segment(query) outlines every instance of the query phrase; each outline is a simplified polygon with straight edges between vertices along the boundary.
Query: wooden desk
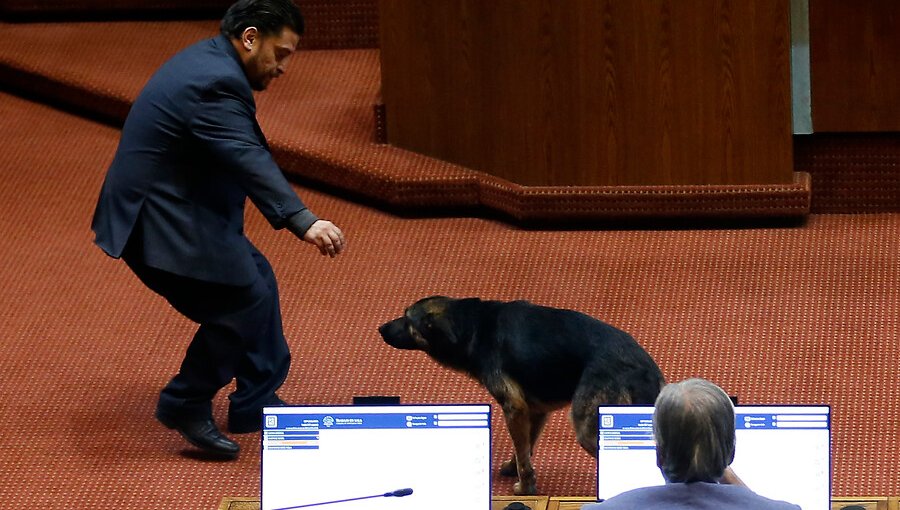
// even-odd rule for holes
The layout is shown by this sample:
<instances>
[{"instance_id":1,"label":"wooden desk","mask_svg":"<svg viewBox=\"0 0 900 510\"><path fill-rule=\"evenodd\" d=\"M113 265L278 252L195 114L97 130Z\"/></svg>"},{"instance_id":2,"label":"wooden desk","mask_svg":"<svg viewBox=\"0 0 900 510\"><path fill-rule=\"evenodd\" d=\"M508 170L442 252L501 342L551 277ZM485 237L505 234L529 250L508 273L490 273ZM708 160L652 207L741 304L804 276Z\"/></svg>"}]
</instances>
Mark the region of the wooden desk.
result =
<instances>
[{"instance_id":1,"label":"wooden desk","mask_svg":"<svg viewBox=\"0 0 900 510\"><path fill-rule=\"evenodd\" d=\"M502 510L510 504L514 502L521 502L533 510L548 510L548 504L549 498L546 496L493 496L492 501L491 510ZM224 497L219 505L218 510L260 510L260 502L258 498L235 497Z\"/></svg>"},{"instance_id":2,"label":"wooden desk","mask_svg":"<svg viewBox=\"0 0 900 510\"><path fill-rule=\"evenodd\" d=\"M897 498L890 499L883 497L833 497L831 506L832 510L842 510L846 508L849 510L896 510Z\"/></svg>"},{"instance_id":3,"label":"wooden desk","mask_svg":"<svg viewBox=\"0 0 900 510\"><path fill-rule=\"evenodd\" d=\"M521 502L534 510L579 510L584 504L596 501L594 497L575 497L519 496L493 496L491 510L502 510L511 503L517 501ZM900 510L900 497L834 497L832 501L832 510L841 510L847 507L855 506L864 510ZM260 510L260 502L258 498L242 497L224 497L220 503L218 510Z\"/></svg>"},{"instance_id":4,"label":"wooden desk","mask_svg":"<svg viewBox=\"0 0 900 510\"><path fill-rule=\"evenodd\" d=\"M515 502L520 502L527 506L533 510L548 510L548 504L549 498L546 496L493 496L492 501L491 510L502 510L512 503Z\"/></svg>"},{"instance_id":5,"label":"wooden desk","mask_svg":"<svg viewBox=\"0 0 900 510\"><path fill-rule=\"evenodd\" d=\"M548 506L548 510L580 510L581 506L589 503L596 502L596 498L592 497L551 497Z\"/></svg>"},{"instance_id":6,"label":"wooden desk","mask_svg":"<svg viewBox=\"0 0 900 510\"><path fill-rule=\"evenodd\" d=\"M218 510L260 510L260 502L259 498L224 497L220 503Z\"/></svg>"}]
</instances>

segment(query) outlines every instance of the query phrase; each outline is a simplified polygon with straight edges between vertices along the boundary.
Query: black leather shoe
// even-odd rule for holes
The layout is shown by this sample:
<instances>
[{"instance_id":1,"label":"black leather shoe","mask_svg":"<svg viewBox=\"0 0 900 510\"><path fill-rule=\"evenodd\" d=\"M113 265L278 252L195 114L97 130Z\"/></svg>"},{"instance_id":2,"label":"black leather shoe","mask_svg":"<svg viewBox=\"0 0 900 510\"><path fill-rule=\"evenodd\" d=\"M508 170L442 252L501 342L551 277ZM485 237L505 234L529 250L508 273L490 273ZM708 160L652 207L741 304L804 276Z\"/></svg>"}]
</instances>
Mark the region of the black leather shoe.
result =
<instances>
[{"instance_id":1,"label":"black leather shoe","mask_svg":"<svg viewBox=\"0 0 900 510\"><path fill-rule=\"evenodd\" d=\"M237 414L229 412L228 419L228 428L229 432L236 434L250 433L260 431L262 427L262 409L260 408L254 412ZM264 403L262 407L279 407L289 405L276 395L273 395L269 400Z\"/></svg>"},{"instance_id":2,"label":"black leather shoe","mask_svg":"<svg viewBox=\"0 0 900 510\"><path fill-rule=\"evenodd\" d=\"M237 458L239 451L239 445L222 434L212 419L191 419L179 420L157 413L157 419L167 428L176 430L189 443L207 453L230 459Z\"/></svg>"}]
</instances>

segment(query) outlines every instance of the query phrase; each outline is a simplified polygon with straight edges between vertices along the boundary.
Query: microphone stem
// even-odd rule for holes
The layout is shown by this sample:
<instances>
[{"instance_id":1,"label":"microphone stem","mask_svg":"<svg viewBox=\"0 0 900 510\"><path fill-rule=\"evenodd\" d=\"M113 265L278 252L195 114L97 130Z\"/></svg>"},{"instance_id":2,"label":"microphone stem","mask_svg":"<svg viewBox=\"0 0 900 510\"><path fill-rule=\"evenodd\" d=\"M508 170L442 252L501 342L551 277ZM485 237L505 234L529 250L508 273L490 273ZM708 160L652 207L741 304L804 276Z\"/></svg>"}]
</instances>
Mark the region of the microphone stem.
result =
<instances>
[{"instance_id":1,"label":"microphone stem","mask_svg":"<svg viewBox=\"0 0 900 510\"><path fill-rule=\"evenodd\" d=\"M317 503L286 507L275 509L276 510L294 510L294 509L318 506L329 504L346 502L358 500L368 499L382 497L386 496L383 494L377 494L379 495L374 495L331 501L323 503Z\"/></svg>"}]
</instances>

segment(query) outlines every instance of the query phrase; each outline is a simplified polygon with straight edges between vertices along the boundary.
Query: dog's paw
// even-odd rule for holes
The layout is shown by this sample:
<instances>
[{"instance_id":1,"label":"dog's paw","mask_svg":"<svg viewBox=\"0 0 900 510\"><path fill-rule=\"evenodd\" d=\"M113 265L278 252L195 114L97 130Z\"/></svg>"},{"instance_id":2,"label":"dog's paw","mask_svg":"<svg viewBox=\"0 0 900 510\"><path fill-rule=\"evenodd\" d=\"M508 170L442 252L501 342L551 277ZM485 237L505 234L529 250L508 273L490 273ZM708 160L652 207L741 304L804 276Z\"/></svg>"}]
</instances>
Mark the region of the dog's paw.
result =
<instances>
[{"instance_id":1,"label":"dog's paw","mask_svg":"<svg viewBox=\"0 0 900 510\"><path fill-rule=\"evenodd\" d=\"M501 476L510 477L514 477L518 476L517 465L515 459L511 459L502 463L500 467L499 472Z\"/></svg>"},{"instance_id":2,"label":"dog's paw","mask_svg":"<svg viewBox=\"0 0 900 510\"><path fill-rule=\"evenodd\" d=\"M514 488L513 490L515 495L533 495L537 494L536 483L524 483L520 481L514 484Z\"/></svg>"}]
</instances>

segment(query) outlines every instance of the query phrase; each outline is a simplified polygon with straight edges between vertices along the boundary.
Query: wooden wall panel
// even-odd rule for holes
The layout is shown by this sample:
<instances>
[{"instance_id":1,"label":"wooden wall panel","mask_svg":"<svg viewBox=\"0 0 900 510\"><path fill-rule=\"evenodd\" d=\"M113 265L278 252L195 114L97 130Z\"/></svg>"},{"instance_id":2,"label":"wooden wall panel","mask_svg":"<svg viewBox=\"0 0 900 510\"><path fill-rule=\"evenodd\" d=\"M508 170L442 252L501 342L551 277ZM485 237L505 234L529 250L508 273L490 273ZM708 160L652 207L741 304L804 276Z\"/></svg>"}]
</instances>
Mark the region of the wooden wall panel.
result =
<instances>
[{"instance_id":1,"label":"wooden wall panel","mask_svg":"<svg viewBox=\"0 0 900 510\"><path fill-rule=\"evenodd\" d=\"M657 185L792 183L789 5L786 0L735 2L728 0L491 0L380 0L383 99L386 105L389 143L457 163L525 185Z\"/></svg>"},{"instance_id":2,"label":"wooden wall panel","mask_svg":"<svg viewBox=\"0 0 900 510\"><path fill-rule=\"evenodd\" d=\"M809 0L811 89L813 128L815 132L855 132L900 131L900 3L896 0Z\"/></svg>"}]
</instances>

